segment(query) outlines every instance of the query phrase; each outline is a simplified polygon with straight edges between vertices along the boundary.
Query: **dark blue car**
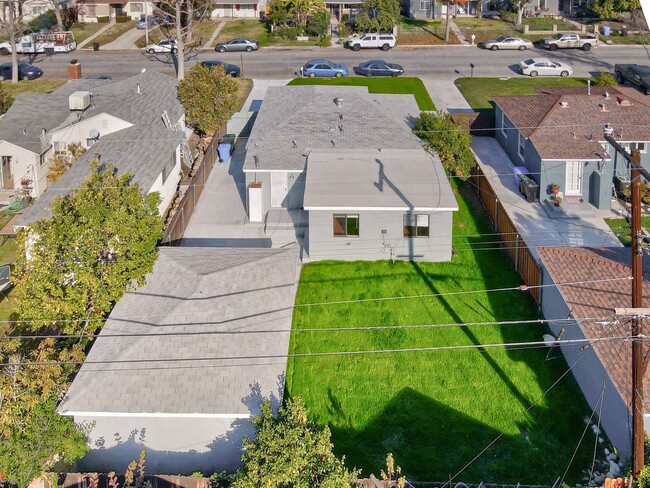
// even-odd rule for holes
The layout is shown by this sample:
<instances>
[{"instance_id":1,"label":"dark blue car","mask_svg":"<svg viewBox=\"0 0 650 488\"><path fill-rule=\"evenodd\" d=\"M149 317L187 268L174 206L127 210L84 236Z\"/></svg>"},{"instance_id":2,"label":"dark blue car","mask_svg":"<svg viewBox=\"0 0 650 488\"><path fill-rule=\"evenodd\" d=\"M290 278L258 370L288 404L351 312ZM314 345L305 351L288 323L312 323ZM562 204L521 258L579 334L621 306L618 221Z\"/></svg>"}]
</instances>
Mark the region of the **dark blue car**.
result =
<instances>
[{"instance_id":1,"label":"dark blue car","mask_svg":"<svg viewBox=\"0 0 650 488\"><path fill-rule=\"evenodd\" d=\"M375 76L389 76L396 77L404 73L404 69L400 65L392 63L388 63L382 60L371 60L360 64L356 69L357 74L368 77Z\"/></svg>"}]
</instances>

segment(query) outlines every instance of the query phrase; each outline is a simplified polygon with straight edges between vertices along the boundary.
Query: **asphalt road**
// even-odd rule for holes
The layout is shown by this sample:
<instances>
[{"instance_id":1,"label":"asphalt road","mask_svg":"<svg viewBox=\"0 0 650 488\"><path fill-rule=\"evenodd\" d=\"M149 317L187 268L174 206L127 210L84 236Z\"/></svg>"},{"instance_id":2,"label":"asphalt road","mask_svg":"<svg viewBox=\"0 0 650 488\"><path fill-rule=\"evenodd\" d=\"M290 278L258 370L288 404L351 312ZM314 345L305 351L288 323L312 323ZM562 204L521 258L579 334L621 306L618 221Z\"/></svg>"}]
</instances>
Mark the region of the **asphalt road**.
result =
<instances>
[{"instance_id":1,"label":"asphalt road","mask_svg":"<svg viewBox=\"0 0 650 488\"><path fill-rule=\"evenodd\" d=\"M565 62L573 67L575 76L587 76L601 70L611 71L615 63L633 63L648 64L650 57L643 46L601 46L587 53L579 50L563 50L552 52L539 48L525 52L513 51L489 51L473 46L448 46L416 48L397 47L387 52L376 50L364 50L356 52L340 48L264 48L254 53L218 53L212 50L192 52L186 55L186 68L191 67L197 60L218 59L241 66L243 59L243 75L250 78L269 79L286 79L295 76L300 66L310 59L327 59L347 65L351 68L360 62L372 59L383 59L401 64L409 76L440 78L456 78L460 76L470 76L470 64L474 64L474 76L500 77L521 76L515 70L519 61L529 57L546 57ZM42 68L44 72L44 78L53 79L67 78L67 65L75 58L82 64L82 76L102 74L110 75L115 79L122 79L138 73L143 69L159 71L174 75L176 60L171 54L157 54L151 55L138 51L103 51L82 50L64 54L26 56L22 58Z\"/></svg>"}]
</instances>

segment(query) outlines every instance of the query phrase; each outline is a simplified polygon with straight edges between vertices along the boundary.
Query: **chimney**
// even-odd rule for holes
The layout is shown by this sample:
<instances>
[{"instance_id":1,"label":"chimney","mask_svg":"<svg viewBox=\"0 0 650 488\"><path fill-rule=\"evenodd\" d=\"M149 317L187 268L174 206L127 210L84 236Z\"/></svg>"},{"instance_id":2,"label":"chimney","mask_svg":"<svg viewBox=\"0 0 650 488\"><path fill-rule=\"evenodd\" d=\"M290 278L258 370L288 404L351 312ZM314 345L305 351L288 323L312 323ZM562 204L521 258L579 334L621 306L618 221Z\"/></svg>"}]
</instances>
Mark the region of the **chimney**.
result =
<instances>
[{"instance_id":1,"label":"chimney","mask_svg":"<svg viewBox=\"0 0 650 488\"><path fill-rule=\"evenodd\" d=\"M626 98L622 97L618 96L620 97L617 97L618 104L621 106L628 107L626 106L630 106L633 104Z\"/></svg>"},{"instance_id":2,"label":"chimney","mask_svg":"<svg viewBox=\"0 0 650 488\"><path fill-rule=\"evenodd\" d=\"M76 59L73 59L68 66L67 71L68 69L68 79L69 81L81 79L82 76L81 71L81 66Z\"/></svg>"},{"instance_id":3,"label":"chimney","mask_svg":"<svg viewBox=\"0 0 650 488\"><path fill-rule=\"evenodd\" d=\"M336 97L334 100L335 103L337 107L342 107L343 102L343 98L341 97Z\"/></svg>"},{"instance_id":4,"label":"chimney","mask_svg":"<svg viewBox=\"0 0 650 488\"><path fill-rule=\"evenodd\" d=\"M137 83L137 94L142 94L140 83Z\"/></svg>"}]
</instances>

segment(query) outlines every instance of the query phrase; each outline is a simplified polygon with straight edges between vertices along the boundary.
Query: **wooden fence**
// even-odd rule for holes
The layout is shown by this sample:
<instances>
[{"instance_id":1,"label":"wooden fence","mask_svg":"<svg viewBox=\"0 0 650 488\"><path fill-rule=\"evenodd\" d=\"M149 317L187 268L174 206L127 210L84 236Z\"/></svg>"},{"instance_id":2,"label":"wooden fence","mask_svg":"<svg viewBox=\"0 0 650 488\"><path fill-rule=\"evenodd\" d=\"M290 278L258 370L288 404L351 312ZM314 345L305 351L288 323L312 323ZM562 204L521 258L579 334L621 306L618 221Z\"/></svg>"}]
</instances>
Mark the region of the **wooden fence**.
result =
<instances>
[{"instance_id":1,"label":"wooden fence","mask_svg":"<svg viewBox=\"0 0 650 488\"><path fill-rule=\"evenodd\" d=\"M225 126L213 135L213 138L203 154L198 156L202 160L194 165L199 167L190 174L189 181L181 181L180 188L187 187L183 196L179 202L173 206L170 212L174 212L173 216L166 227L165 234L161 243L163 245L179 245L186 229L195 207L198 202L213 167L219 160L217 149L218 143L225 133Z\"/></svg>"},{"instance_id":2,"label":"wooden fence","mask_svg":"<svg viewBox=\"0 0 650 488\"><path fill-rule=\"evenodd\" d=\"M470 178L478 195L482 202L495 229L500 235L504 249L514 264L515 268L523 279L525 284L531 287L529 291L539 307L540 301L541 269L522 237L501 203L487 178L478 165L472 169Z\"/></svg>"},{"instance_id":3,"label":"wooden fence","mask_svg":"<svg viewBox=\"0 0 650 488\"><path fill-rule=\"evenodd\" d=\"M211 488L210 478L200 477L173 475L148 475L144 478L151 483L152 488ZM58 476L57 486L61 488L88 488L88 474L82 473L63 473ZM97 481L97 488L108 488L108 475L99 473ZM124 475L117 475L119 486L124 486ZM45 483L41 488L48 488L49 483Z\"/></svg>"}]
</instances>

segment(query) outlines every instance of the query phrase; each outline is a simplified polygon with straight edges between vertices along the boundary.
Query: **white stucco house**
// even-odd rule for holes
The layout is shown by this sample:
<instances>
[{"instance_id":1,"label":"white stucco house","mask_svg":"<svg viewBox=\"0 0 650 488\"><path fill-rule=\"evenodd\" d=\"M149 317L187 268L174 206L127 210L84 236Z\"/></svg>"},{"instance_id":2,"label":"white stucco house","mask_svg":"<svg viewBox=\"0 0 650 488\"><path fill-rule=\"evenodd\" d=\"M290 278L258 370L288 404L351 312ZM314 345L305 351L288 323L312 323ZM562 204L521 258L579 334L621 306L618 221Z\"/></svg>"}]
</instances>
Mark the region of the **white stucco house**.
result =
<instances>
[{"instance_id":1,"label":"white stucco house","mask_svg":"<svg viewBox=\"0 0 650 488\"><path fill-rule=\"evenodd\" d=\"M125 80L114 82L84 80L72 81L49 95L21 95L0 123L0 153L2 164L0 179L3 188L20 188L21 180L27 178L32 182L32 195L36 200L15 223L16 227L24 226L51 215L50 206L55 197L65 194L77 186L89 175L91 163L98 158L102 164L112 164L119 173L130 173L145 193L158 192L161 198L159 210L163 216L172 201L181 177L181 161L188 151L183 151L190 131L185 125L183 108L177 98L176 80L160 73L146 72ZM88 151L54 184L48 185L47 176L51 157L72 143L80 144Z\"/></svg>"}]
</instances>

